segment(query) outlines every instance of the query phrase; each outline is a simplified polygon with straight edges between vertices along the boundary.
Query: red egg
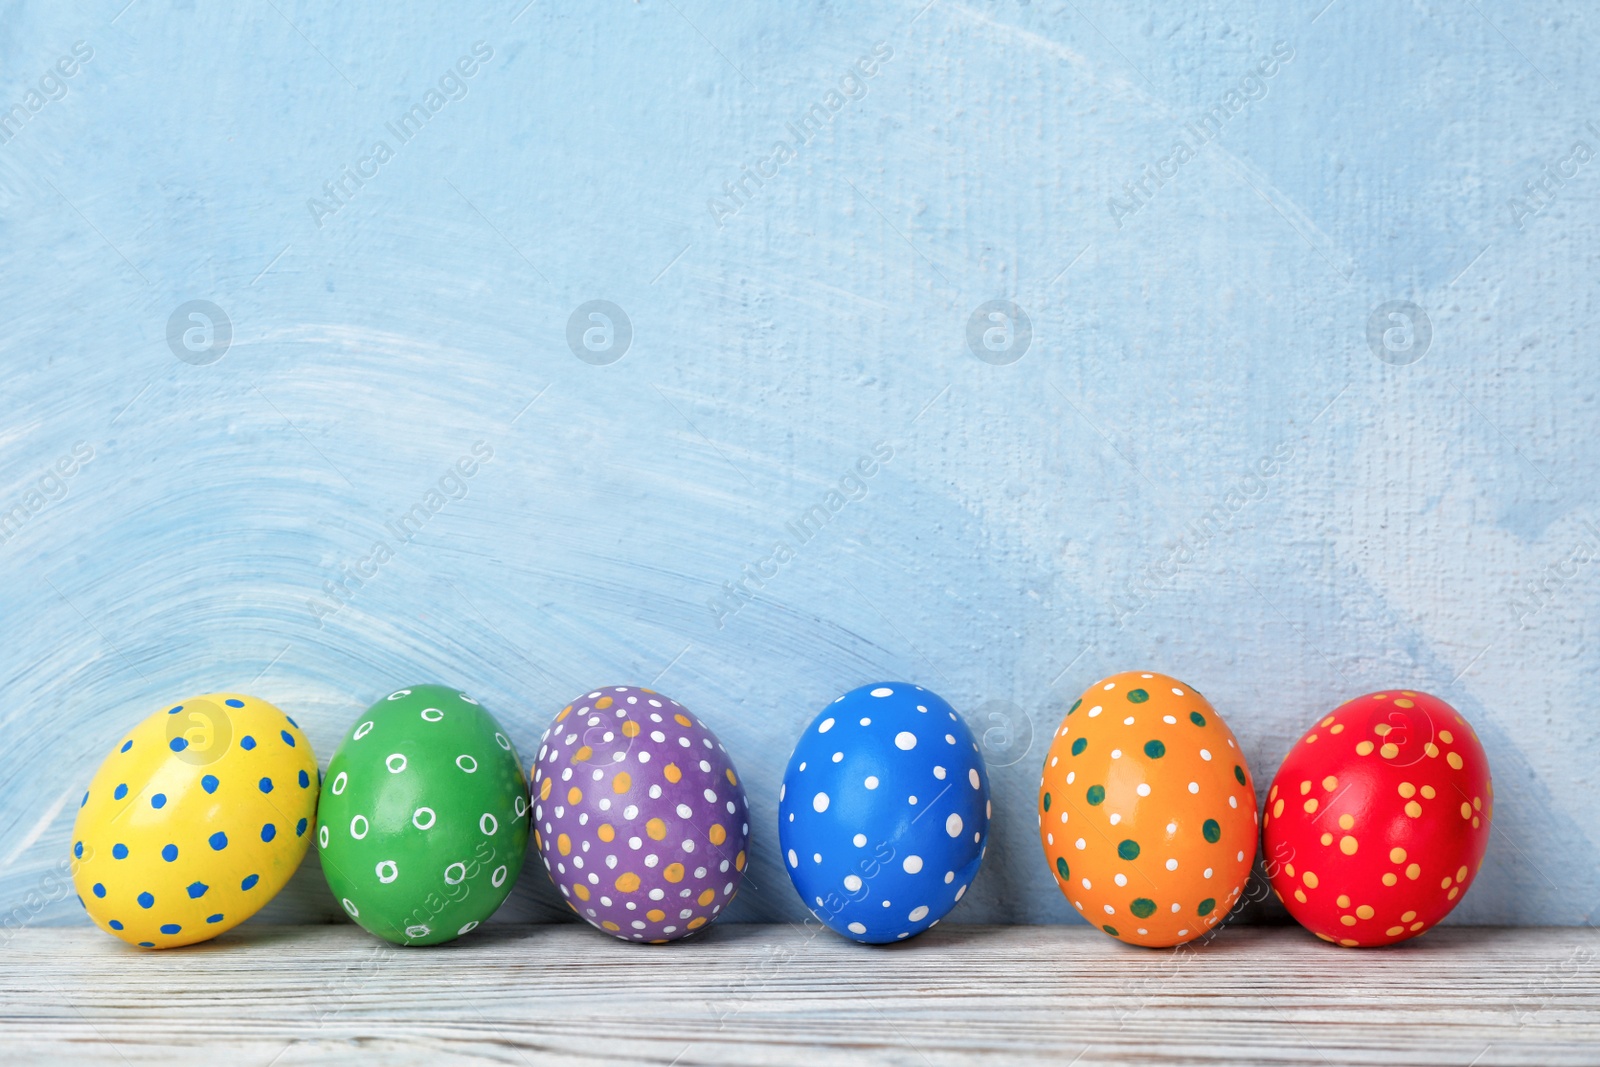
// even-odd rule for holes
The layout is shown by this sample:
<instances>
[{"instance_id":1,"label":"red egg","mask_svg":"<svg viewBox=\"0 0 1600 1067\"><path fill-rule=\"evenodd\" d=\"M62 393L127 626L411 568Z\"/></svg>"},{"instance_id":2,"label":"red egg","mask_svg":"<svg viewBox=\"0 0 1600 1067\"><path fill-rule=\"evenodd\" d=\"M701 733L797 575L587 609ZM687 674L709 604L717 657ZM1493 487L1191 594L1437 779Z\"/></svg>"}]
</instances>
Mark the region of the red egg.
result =
<instances>
[{"instance_id":1,"label":"red egg","mask_svg":"<svg viewBox=\"0 0 1600 1067\"><path fill-rule=\"evenodd\" d=\"M1471 725L1449 704L1424 692L1388 690L1351 699L1314 725L1289 751L1268 792L1262 824L1265 863L1273 889L1296 920L1324 940L1350 947L1387 945L1413 937L1441 921L1459 901L1479 871L1489 838L1494 798L1488 760Z\"/></svg>"}]
</instances>

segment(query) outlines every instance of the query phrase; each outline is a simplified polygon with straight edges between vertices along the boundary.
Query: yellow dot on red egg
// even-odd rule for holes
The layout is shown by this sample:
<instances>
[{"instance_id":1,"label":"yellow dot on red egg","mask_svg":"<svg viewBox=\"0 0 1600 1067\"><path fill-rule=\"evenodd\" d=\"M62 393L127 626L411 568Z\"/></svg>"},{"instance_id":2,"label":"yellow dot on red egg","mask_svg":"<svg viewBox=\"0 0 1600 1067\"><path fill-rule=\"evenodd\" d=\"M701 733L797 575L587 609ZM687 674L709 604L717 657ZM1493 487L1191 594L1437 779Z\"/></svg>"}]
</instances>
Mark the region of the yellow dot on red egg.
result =
<instances>
[{"instance_id":1,"label":"yellow dot on red egg","mask_svg":"<svg viewBox=\"0 0 1600 1067\"><path fill-rule=\"evenodd\" d=\"M1391 849L1389 854L1391 862L1398 863L1403 862L1406 858L1407 854L1405 848L1396 846Z\"/></svg>"},{"instance_id":2,"label":"yellow dot on red egg","mask_svg":"<svg viewBox=\"0 0 1600 1067\"><path fill-rule=\"evenodd\" d=\"M1409 699L1400 698L1395 700L1395 705L1404 708L1409 708L1414 706L1414 702Z\"/></svg>"},{"instance_id":3,"label":"yellow dot on red egg","mask_svg":"<svg viewBox=\"0 0 1600 1067\"><path fill-rule=\"evenodd\" d=\"M1340 816L1338 820L1338 824L1341 829L1350 829L1354 824L1354 817L1347 813Z\"/></svg>"},{"instance_id":4,"label":"yellow dot on red egg","mask_svg":"<svg viewBox=\"0 0 1600 1067\"><path fill-rule=\"evenodd\" d=\"M1482 805L1480 796L1475 796L1472 802L1475 810L1481 810Z\"/></svg>"},{"instance_id":5,"label":"yellow dot on red egg","mask_svg":"<svg viewBox=\"0 0 1600 1067\"><path fill-rule=\"evenodd\" d=\"M1300 783L1300 792L1302 796L1308 794L1311 788L1312 784L1308 779Z\"/></svg>"},{"instance_id":6,"label":"yellow dot on red egg","mask_svg":"<svg viewBox=\"0 0 1600 1067\"><path fill-rule=\"evenodd\" d=\"M1340 838L1340 849L1346 855L1354 855L1358 849L1358 841L1354 836L1346 835Z\"/></svg>"},{"instance_id":7,"label":"yellow dot on red egg","mask_svg":"<svg viewBox=\"0 0 1600 1067\"><path fill-rule=\"evenodd\" d=\"M1397 744L1386 742L1379 750L1380 756L1384 758L1393 758L1398 755L1399 750Z\"/></svg>"},{"instance_id":8,"label":"yellow dot on red egg","mask_svg":"<svg viewBox=\"0 0 1600 1067\"><path fill-rule=\"evenodd\" d=\"M1370 754L1374 750L1374 746L1372 742L1368 740L1363 740L1357 744L1356 749L1357 754L1363 756Z\"/></svg>"},{"instance_id":9,"label":"yellow dot on red egg","mask_svg":"<svg viewBox=\"0 0 1600 1067\"><path fill-rule=\"evenodd\" d=\"M1338 779L1332 775L1327 775L1322 781L1322 785L1325 790L1330 791L1334 790L1338 784Z\"/></svg>"},{"instance_id":10,"label":"yellow dot on red egg","mask_svg":"<svg viewBox=\"0 0 1600 1067\"><path fill-rule=\"evenodd\" d=\"M1412 863L1406 868L1405 873L1408 879L1415 880L1420 876L1421 870L1420 865L1416 863Z\"/></svg>"},{"instance_id":11,"label":"yellow dot on red egg","mask_svg":"<svg viewBox=\"0 0 1600 1067\"><path fill-rule=\"evenodd\" d=\"M1460 886L1451 888L1447 895L1447 899L1454 900L1460 892Z\"/></svg>"},{"instance_id":12,"label":"yellow dot on red egg","mask_svg":"<svg viewBox=\"0 0 1600 1067\"><path fill-rule=\"evenodd\" d=\"M1340 733L1344 730L1344 724L1340 723L1337 723L1330 728L1329 733L1336 735Z\"/></svg>"},{"instance_id":13,"label":"yellow dot on red egg","mask_svg":"<svg viewBox=\"0 0 1600 1067\"><path fill-rule=\"evenodd\" d=\"M1423 798L1433 800L1436 796L1436 790L1430 785L1424 785L1420 791Z\"/></svg>"},{"instance_id":14,"label":"yellow dot on red egg","mask_svg":"<svg viewBox=\"0 0 1600 1067\"><path fill-rule=\"evenodd\" d=\"M1309 814L1314 813L1320 804L1316 798L1310 798L1305 801L1303 807L1305 812Z\"/></svg>"},{"instance_id":15,"label":"yellow dot on red egg","mask_svg":"<svg viewBox=\"0 0 1600 1067\"><path fill-rule=\"evenodd\" d=\"M1380 737L1385 737L1392 729L1392 725L1380 723L1373 726L1373 732Z\"/></svg>"},{"instance_id":16,"label":"yellow dot on red egg","mask_svg":"<svg viewBox=\"0 0 1600 1067\"><path fill-rule=\"evenodd\" d=\"M1359 941L1354 939L1342 939L1338 942L1341 946L1350 947L1359 947Z\"/></svg>"},{"instance_id":17,"label":"yellow dot on red egg","mask_svg":"<svg viewBox=\"0 0 1600 1067\"><path fill-rule=\"evenodd\" d=\"M1351 902L1351 898L1346 894L1340 894L1336 899L1336 905L1341 908L1346 908L1350 906Z\"/></svg>"},{"instance_id":18,"label":"yellow dot on red egg","mask_svg":"<svg viewBox=\"0 0 1600 1067\"><path fill-rule=\"evenodd\" d=\"M1284 801L1280 798L1275 803L1271 813L1273 817L1277 817L1281 816L1284 806Z\"/></svg>"},{"instance_id":19,"label":"yellow dot on red egg","mask_svg":"<svg viewBox=\"0 0 1600 1067\"><path fill-rule=\"evenodd\" d=\"M1478 828L1480 824L1479 816L1474 816L1472 820L1472 824L1474 828Z\"/></svg>"},{"instance_id":20,"label":"yellow dot on red egg","mask_svg":"<svg viewBox=\"0 0 1600 1067\"><path fill-rule=\"evenodd\" d=\"M1470 803L1464 801L1461 805L1460 809L1461 817L1464 819L1468 819L1472 817L1472 808Z\"/></svg>"},{"instance_id":21,"label":"yellow dot on red egg","mask_svg":"<svg viewBox=\"0 0 1600 1067\"><path fill-rule=\"evenodd\" d=\"M1316 937L1334 944L1335 939L1329 935L1321 932L1315 932Z\"/></svg>"},{"instance_id":22,"label":"yellow dot on red egg","mask_svg":"<svg viewBox=\"0 0 1600 1067\"><path fill-rule=\"evenodd\" d=\"M1347 926L1356 926L1357 920L1354 916L1347 914L1340 916L1340 922Z\"/></svg>"},{"instance_id":23,"label":"yellow dot on red egg","mask_svg":"<svg viewBox=\"0 0 1600 1067\"><path fill-rule=\"evenodd\" d=\"M1403 926L1396 925L1389 928L1385 931L1386 936L1397 936L1405 931L1404 930Z\"/></svg>"},{"instance_id":24,"label":"yellow dot on red egg","mask_svg":"<svg viewBox=\"0 0 1600 1067\"><path fill-rule=\"evenodd\" d=\"M1296 888L1294 895L1297 900L1302 903L1306 903L1308 899L1303 890Z\"/></svg>"},{"instance_id":25,"label":"yellow dot on red egg","mask_svg":"<svg viewBox=\"0 0 1600 1067\"><path fill-rule=\"evenodd\" d=\"M1439 733L1440 740L1447 744L1452 744L1454 739L1452 733L1448 730L1441 730Z\"/></svg>"},{"instance_id":26,"label":"yellow dot on red egg","mask_svg":"<svg viewBox=\"0 0 1600 1067\"><path fill-rule=\"evenodd\" d=\"M1401 797L1409 798L1415 795L1417 791L1416 787L1412 783L1408 782L1401 782L1398 787L1398 791Z\"/></svg>"},{"instance_id":27,"label":"yellow dot on red egg","mask_svg":"<svg viewBox=\"0 0 1600 1067\"><path fill-rule=\"evenodd\" d=\"M1398 877L1392 872L1386 872L1381 879L1382 883L1386 886L1393 886L1398 882Z\"/></svg>"},{"instance_id":28,"label":"yellow dot on red egg","mask_svg":"<svg viewBox=\"0 0 1600 1067\"><path fill-rule=\"evenodd\" d=\"M1436 758L1440 751L1437 745L1430 741L1424 744L1424 751L1427 756L1431 758Z\"/></svg>"},{"instance_id":29,"label":"yellow dot on red egg","mask_svg":"<svg viewBox=\"0 0 1600 1067\"><path fill-rule=\"evenodd\" d=\"M1413 800L1407 802L1404 809L1405 813L1412 818L1419 818L1423 812L1421 806L1417 801Z\"/></svg>"},{"instance_id":30,"label":"yellow dot on red egg","mask_svg":"<svg viewBox=\"0 0 1600 1067\"><path fill-rule=\"evenodd\" d=\"M1319 884L1318 876L1313 872L1308 870L1302 872L1301 879L1308 888L1316 889Z\"/></svg>"},{"instance_id":31,"label":"yellow dot on red egg","mask_svg":"<svg viewBox=\"0 0 1600 1067\"><path fill-rule=\"evenodd\" d=\"M1275 782L1269 792L1268 800L1271 801L1276 799L1279 787Z\"/></svg>"},{"instance_id":32,"label":"yellow dot on red egg","mask_svg":"<svg viewBox=\"0 0 1600 1067\"><path fill-rule=\"evenodd\" d=\"M1410 931L1415 932L1423 928L1425 924L1421 921L1417 921L1410 926Z\"/></svg>"},{"instance_id":33,"label":"yellow dot on red egg","mask_svg":"<svg viewBox=\"0 0 1600 1067\"><path fill-rule=\"evenodd\" d=\"M1316 742L1319 736L1315 733L1311 733L1305 737L1304 741L1308 744Z\"/></svg>"},{"instance_id":34,"label":"yellow dot on red egg","mask_svg":"<svg viewBox=\"0 0 1600 1067\"><path fill-rule=\"evenodd\" d=\"M1366 904L1357 907L1356 913L1359 918L1364 920L1373 918L1375 912L1372 906Z\"/></svg>"},{"instance_id":35,"label":"yellow dot on red egg","mask_svg":"<svg viewBox=\"0 0 1600 1067\"><path fill-rule=\"evenodd\" d=\"M1464 762L1461 756L1457 753L1452 751L1446 755L1447 762L1452 769L1460 770L1464 767Z\"/></svg>"},{"instance_id":36,"label":"yellow dot on red egg","mask_svg":"<svg viewBox=\"0 0 1600 1067\"><path fill-rule=\"evenodd\" d=\"M1324 832L1321 836L1320 840L1322 845L1326 846L1331 844L1333 839L1331 832Z\"/></svg>"}]
</instances>

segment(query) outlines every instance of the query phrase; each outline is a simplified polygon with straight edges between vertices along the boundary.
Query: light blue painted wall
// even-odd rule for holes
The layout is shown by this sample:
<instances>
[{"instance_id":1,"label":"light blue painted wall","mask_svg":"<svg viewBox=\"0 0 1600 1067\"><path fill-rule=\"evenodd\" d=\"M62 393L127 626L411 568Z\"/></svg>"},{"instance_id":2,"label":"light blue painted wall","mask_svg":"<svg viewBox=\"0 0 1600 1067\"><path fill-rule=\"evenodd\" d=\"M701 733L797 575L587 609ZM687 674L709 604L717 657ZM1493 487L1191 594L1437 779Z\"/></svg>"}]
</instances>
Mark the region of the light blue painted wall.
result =
<instances>
[{"instance_id":1,"label":"light blue painted wall","mask_svg":"<svg viewBox=\"0 0 1600 1067\"><path fill-rule=\"evenodd\" d=\"M1162 669L1195 684L1229 718L1263 784L1305 723L1347 697L1389 685L1434 691L1471 717L1492 754L1499 803L1488 863L1456 922L1580 923L1598 900L1600 564L1571 562L1575 545L1600 539L1595 353L1599 161L1573 157L1575 142L1600 152L1599 14L1581 2L1145 2L724 5L694 0L621 4L184 4L0 3L0 108L18 105L78 40L93 54L0 148L0 509L14 508L79 441L94 457L0 546L0 906L30 923L81 922L48 871L66 855L76 795L125 726L176 697L235 687L278 703L304 724L324 763L357 710L401 682L447 678L480 696L529 748L565 700L598 683L655 683L712 722L743 771L757 818L754 867L734 918L799 917L773 844L777 786L794 735L837 692L880 677L914 680L942 692L988 737L998 815L987 865L956 921L1078 921L1045 872L1033 827L1038 763L1059 711L1096 676L1131 667ZM480 440L494 458L338 612L318 620L307 605ZM721 619L709 603L881 442L894 455L739 611ZM1230 89L1254 97L1142 204L1124 190ZM623 359L599 366L568 349L568 316L596 298L624 308L634 335ZM168 319L187 300L213 301L232 324L230 348L212 364L176 359ZM967 346L969 317L991 299L1021 305L1032 337L1015 362L980 361ZM474 49L492 51L409 142L385 129ZM281 920L331 914L314 859L266 915ZM336 212L307 206L382 139L393 154ZM1368 319L1387 300L1425 308L1432 339L1397 330L1369 346ZM552 892L532 866L502 918L558 917ZM791 159L773 147L814 102L830 117ZM748 165L772 175L741 205L710 206ZM1547 166L1568 174L1537 199L1525 189ZM1293 57L1248 81L1274 48ZM871 78L845 75L878 48Z\"/></svg>"}]
</instances>

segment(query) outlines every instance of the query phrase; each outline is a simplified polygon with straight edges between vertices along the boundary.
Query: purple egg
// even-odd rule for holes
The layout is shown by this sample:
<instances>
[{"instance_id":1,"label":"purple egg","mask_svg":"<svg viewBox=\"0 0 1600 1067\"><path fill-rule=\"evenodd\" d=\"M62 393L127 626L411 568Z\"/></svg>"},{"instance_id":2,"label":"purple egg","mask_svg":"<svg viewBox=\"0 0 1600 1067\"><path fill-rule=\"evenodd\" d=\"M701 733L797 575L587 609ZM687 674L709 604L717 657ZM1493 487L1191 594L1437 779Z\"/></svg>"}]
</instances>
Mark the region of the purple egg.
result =
<instances>
[{"instance_id":1,"label":"purple egg","mask_svg":"<svg viewBox=\"0 0 1600 1067\"><path fill-rule=\"evenodd\" d=\"M749 827L747 799L733 764L711 729L673 700L646 688L618 686L593 690L562 709L544 735L531 775L533 781L535 840L547 872L569 906L593 926L624 940L659 943L684 937L715 919L737 892L746 865Z\"/></svg>"}]
</instances>

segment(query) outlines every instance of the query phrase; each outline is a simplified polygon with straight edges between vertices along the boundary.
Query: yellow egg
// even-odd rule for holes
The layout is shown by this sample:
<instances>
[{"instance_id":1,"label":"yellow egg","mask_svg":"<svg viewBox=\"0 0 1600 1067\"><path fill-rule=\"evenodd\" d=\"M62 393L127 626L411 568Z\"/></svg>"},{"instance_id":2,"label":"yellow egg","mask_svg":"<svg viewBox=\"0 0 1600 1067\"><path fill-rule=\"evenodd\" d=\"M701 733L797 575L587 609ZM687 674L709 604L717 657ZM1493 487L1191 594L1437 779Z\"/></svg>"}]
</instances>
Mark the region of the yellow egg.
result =
<instances>
[{"instance_id":1,"label":"yellow egg","mask_svg":"<svg viewBox=\"0 0 1600 1067\"><path fill-rule=\"evenodd\" d=\"M174 947L206 940L239 924L266 904L292 876L310 845L318 794L317 764L310 745L293 720L269 703L243 694L215 693L187 700L149 716L125 736L101 765L82 799L73 834L74 882L81 901L96 925L125 941L146 948Z\"/></svg>"}]
</instances>

